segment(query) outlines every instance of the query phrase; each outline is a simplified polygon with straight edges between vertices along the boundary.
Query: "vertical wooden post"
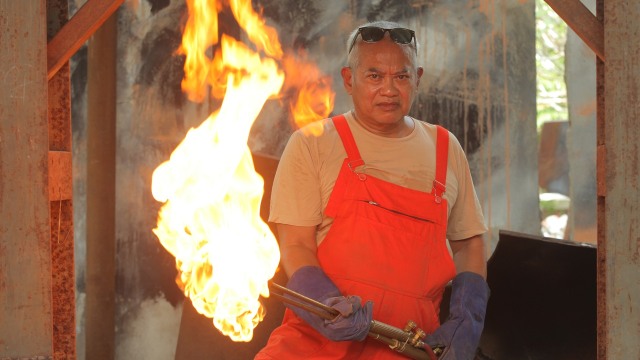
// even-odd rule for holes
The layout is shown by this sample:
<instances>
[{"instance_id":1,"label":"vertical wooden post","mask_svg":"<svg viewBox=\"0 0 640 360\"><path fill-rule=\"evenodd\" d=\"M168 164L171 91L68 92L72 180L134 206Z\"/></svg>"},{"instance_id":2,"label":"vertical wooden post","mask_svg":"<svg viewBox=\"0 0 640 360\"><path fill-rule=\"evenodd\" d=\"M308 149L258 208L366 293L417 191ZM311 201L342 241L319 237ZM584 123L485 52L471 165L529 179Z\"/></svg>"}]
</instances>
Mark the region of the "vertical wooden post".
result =
<instances>
[{"instance_id":1,"label":"vertical wooden post","mask_svg":"<svg viewBox=\"0 0 640 360\"><path fill-rule=\"evenodd\" d=\"M604 303L600 303L599 315L606 318L600 319L606 343L599 341L603 351L598 358L615 359L640 359L640 344L637 340L640 333L640 231L640 109L640 24L640 8L636 1L604 1L605 52L606 58L604 69L604 117L598 118L599 163L601 185L598 192L604 212L599 208L599 215L603 215L599 243L603 263L605 292Z\"/></svg>"},{"instance_id":2,"label":"vertical wooden post","mask_svg":"<svg viewBox=\"0 0 640 360\"><path fill-rule=\"evenodd\" d=\"M52 358L51 263L48 179L48 139L46 53L46 5L44 0L15 1L11 0L0 0L0 34L1 39L0 62L0 328L0 358Z\"/></svg>"},{"instance_id":3,"label":"vertical wooden post","mask_svg":"<svg viewBox=\"0 0 640 360\"><path fill-rule=\"evenodd\" d=\"M88 78L87 91L88 95L87 160L87 236L86 293L86 359L115 359L115 280L116 276L115 255L115 160L116 91L117 17L116 12L95 33L89 44L88 57Z\"/></svg>"}]
</instances>

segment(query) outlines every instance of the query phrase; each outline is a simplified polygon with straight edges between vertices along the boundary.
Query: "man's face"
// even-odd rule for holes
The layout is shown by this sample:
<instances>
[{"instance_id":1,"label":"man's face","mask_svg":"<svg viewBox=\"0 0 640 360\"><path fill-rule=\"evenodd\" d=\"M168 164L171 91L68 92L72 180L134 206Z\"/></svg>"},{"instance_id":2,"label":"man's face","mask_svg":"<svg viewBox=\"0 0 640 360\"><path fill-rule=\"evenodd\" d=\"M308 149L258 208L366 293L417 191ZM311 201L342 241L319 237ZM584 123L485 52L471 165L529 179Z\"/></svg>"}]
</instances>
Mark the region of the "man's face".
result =
<instances>
[{"instance_id":1,"label":"man's face","mask_svg":"<svg viewBox=\"0 0 640 360\"><path fill-rule=\"evenodd\" d=\"M409 54L411 48L394 43L386 33L385 38L375 43L359 43L357 64L355 68L344 67L342 71L343 80L346 90L352 97L357 119L367 127L380 130L397 125L402 122L404 117L408 112L414 99L422 72L422 68L416 68Z\"/></svg>"}]
</instances>

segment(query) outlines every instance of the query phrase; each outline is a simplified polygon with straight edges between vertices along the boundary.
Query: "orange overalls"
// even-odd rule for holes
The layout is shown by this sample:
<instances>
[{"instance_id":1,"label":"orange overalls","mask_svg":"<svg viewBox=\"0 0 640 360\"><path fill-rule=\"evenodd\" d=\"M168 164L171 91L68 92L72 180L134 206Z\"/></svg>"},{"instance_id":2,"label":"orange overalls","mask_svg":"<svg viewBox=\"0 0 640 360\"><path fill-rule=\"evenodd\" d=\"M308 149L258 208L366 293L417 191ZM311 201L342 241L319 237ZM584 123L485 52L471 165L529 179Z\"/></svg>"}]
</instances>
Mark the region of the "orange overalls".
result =
<instances>
[{"instance_id":1,"label":"orange overalls","mask_svg":"<svg viewBox=\"0 0 640 360\"><path fill-rule=\"evenodd\" d=\"M346 120L343 116L336 116L333 120L347 153L324 214L335 219L329 232L318 248L318 257L322 268L344 295L359 295L363 301L373 300L373 319L403 329L408 320L413 320L424 332L431 333L439 326L439 309L444 287L455 275L455 267L446 246L447 204L442 196L445 190L449 134L443 127L437 127L436 175L432 192L428 193L399 186L358 172L358 167L364 164ZM274 330L267 345L255 359L294 359L407 359L376 339L368 338L363 341L332 342L324 337L287 308L282 326ZM415 154L422 157L430 154Z\"/></svg>"}]
</instances>

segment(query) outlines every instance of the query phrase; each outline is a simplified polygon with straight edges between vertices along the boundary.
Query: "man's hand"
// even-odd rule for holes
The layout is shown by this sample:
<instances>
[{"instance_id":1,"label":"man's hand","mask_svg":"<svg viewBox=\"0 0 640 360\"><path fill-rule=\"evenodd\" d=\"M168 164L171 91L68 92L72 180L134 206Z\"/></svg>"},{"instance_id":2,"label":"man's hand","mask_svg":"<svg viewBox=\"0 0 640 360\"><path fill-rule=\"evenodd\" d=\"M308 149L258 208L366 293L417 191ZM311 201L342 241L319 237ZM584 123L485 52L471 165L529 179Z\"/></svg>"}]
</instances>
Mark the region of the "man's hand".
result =
<instances>
[{"instance_id":1,"label":"man's hand","mask_svg":"<svg viewBox=\"0 0 640 360\"><path fill-rule=\"evenodd\" d=\"M478 346L484 323L485 313L490 291L486 282L481 275L471 272L461 272L453 279L450 306L450 312L448 320L432 333L426 337L425 341L430 347L444 346L445 348L440 358L442 360L460 360L473 359Z\"/></svg>"},{"instance_id":2,"label":"man's hand","mask_svg":"<svg viewBox=\"0 0 640 360\"><path fill-rule=\"evenodd\" d=\"M341 297L329 298L322 303L338 310L339 314L336 318L329 320L325 320L323 335L334 341L339 341L354 340L361 341L367 336L372 320L372 309L373 303L369 300L363 307L361 304L361 298L357 296L339 296Z\"/></svg>"},{"instance_id":3,"label":"man's hand","mask_svg":"<svg viewBox=\"0 0 640 360\"><path fill-rule=\"evenodd\" d=\"M287 288L320 302L337 310L338 314L335 318L327 320L294 305L284 304L291 310L324 336L333 341L364 340L368 333L372 319L372 308L373 304L370 300L363 307L359 296L343 296L335 285L318 266L305 266L297 270L291 277L288 283Z\"/></svg>"},{"instance_id":4,"label":"man's hand","mask_svg":"<svg viewBox=\"0 0 640 360\"><path fill-rule=\"evenodd\" d=\"M287 288L336 309L340 313L336 318L327 320L298 307L286 304L294 313L323 335L333 341L362 340L367 336L372 321L372 303L368 302L362 307L360 297L354 296L343 296L335 285L320 268L316 255L317 249L315 234L316 226L298 226L282 224L277 224L283 266L290 278Z\"/></svg>"}]
</instances>

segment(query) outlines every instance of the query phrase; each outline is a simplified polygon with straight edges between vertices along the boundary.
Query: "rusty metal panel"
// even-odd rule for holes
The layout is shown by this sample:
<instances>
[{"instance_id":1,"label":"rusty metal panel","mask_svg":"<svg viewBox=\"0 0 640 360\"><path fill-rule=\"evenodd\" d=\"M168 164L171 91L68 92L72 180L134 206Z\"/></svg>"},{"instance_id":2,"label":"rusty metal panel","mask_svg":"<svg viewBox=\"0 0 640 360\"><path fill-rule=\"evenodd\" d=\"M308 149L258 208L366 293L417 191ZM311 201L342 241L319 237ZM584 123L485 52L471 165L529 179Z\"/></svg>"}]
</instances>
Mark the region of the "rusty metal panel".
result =
<instances>
[{"instance_id":1,"label":"rusty metal panel","mask_svg":"<svg viewBox=\"0 0 640 360\"><path fill-rule=\"evenodd\" d=\"M71 200L50 201L51 221L51 255L52 295L51 299L53 328L53 359L75 359L76 348L75 343L75 290L73 232L73 209Z\"/></svg>"},{"instance_id":2,"label":"rusty metal panel","mask_svg":"<svg viewBox=\"0 0 640 360\"><path fill-rule=\"evenodd\" d=\"M604 69L604 100L606 104L604 111L604 139L606 150L604 162L606 186L604 216L605 220L606 282L605 308L606 326L606 359L640 359L640 353L640 323L638 313L640 309L640 122L640 37L640 7L635 1L606 1L604 5L606 67Z\"/></svg>"},{"instance_id":3,"label":"rusty metal panel","mask_svg":"<svg viewBox=\"0 0 640 360\"><path fill-rule=\"evenodd\" d=\"M49 160L49 195L51 201L64 200L70 200L72 197L72 161L71 152L63 151L50 151L48 156Z\"/></svg>"},{"instance_id":4,"label":"rusty metal panel","mask_svg":"<svg viewBox=\"0 0 640 360\"><path fill-rule=\"evenodd\" d=\"M71 89L69 64L65 63L55 75L48 81L49 168L49 188L51 227L51 259L52 295L51 299L53 328L53 359L72 359L76 358L75 307L74 235L73 226L73 201L71 139ZM69 5L67 0L48 0L47 5L47 38L51 39L67 23L69 15Z\"/></svg>"},{"instance_id":5,"label":"rusty metal panel","mask_svg":"<svg viewBox=\"0 0 640 360\"><path fill-rule=\"evenodd\" d=\"M71 120L70 109L71 105L70 96L70 72L69 65L65 64L52 79L48 82L49 134L50 151L71 151Z\"/></svg>"},{"instance_id":6,"label":"rusty metal panel","mask_svg":"<svg viewBox=\"0 0 640 360\"><path fill-rule=\"evenodd\" d=\"M48 144L46 54L46 11L45 0L0 1L0 31L2 43L0 56L0 195L0 358L50 357L52 353L51 283L50 232L48 184Z\"/></svg>"}]
</instances>

